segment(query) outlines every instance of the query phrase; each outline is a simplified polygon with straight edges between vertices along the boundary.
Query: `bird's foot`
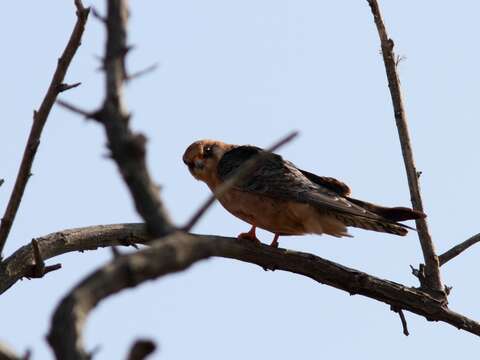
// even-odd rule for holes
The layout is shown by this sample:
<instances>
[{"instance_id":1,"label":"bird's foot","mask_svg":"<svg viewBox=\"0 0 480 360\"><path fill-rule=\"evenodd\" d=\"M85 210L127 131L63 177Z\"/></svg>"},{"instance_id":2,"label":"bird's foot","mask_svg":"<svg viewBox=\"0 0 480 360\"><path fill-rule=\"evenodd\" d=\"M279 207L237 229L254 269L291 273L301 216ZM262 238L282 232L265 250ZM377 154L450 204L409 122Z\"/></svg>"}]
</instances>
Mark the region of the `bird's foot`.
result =
<instances>
[{"instance_id":1,"label":"bird's foot","mask_svg":"<svg viewBox=\"0 0 480 360\"><path fill-rule=\"evenodd\" d=\"M256 243L260 243L260 240L254 235L253 235L249 232L245 233L241 233L236 237L239 239L252 241Z\"/></svg>"},{"instance_id":2,"label":"bird's foot","mask_svg":"<svg viewBox=\"0 0 480 360\"><path fill-rule=\"evenodd\" d=\"M278 237L279 239L279 234L275 234L275 235L272 242L271 242L270 246L276 248L280 247L279 246Z\"/></svg>"},{"instance_id":3,"label":"bird's foot","mask_svg":"<svg viewBox=\"0 0 480 360\"><path fill-rule=\"evenodd\" d=\"M259 244L261 243L259 239L256 237L256 233L255 231L256 227L252 227L250 231L245 233L241 233L236 237L239 239L252 241L255 243Z\"/></svg>"}]
</instances>

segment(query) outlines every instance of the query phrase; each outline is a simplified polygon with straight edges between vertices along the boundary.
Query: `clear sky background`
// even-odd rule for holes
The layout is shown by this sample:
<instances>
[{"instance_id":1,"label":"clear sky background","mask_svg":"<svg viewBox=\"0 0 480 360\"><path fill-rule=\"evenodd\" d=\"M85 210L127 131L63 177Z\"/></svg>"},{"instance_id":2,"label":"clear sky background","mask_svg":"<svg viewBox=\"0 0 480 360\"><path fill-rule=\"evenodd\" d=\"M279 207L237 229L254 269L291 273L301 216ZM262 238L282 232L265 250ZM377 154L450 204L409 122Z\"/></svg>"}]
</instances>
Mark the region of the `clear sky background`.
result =
<instances>
[{"instance_id":1,"label":"clear sky background","mask_svg":"<svg viewBox=\"0 0 480 360\"><path fill-rule=\"evenodd\" d=\"M181 225L208 195L207 187L192 178L181 161L182 152L194 139L213 138L232 143L266 146L295 128L302 135L279 152L303 169L344 180L358 198L387 205L411 205L376 28L366 1L248 0L162 1L131 1L130 43L136 45L127 62L132 72L158 62L159 70L129 84L126 94L128 107L133 111L132 127L148 135L148 164L175 222ZM224 259L209 259L185 271L124 292L100 304L88 319L85 335L87 349L102 346L96 359L122 359L135 338L141 335L155 339L161 347L153 359L229 359L354 358L359 359L452 358L473 359L478 357L478 339L447 324L430 322L406 312L411 336L404 337L399 318L387 305L359 296L353 296L290 273L265 272L257 266ZM479 231L477 193L470 190L480 181L478 162L480 56L478 44L480 3L476 1L387 1L379 1L397 54L408 57L399 67L412 139L431 233L440 253ZM101 127L55 106L46 125L30 181L6 248L7 255L36 237L67 228L102 224L140 221L113 162L105 158L105 136ZM4 2L0 16L0 30L3 50L0 87L3 115L0 124L0 177L6 181L0 189L0 208L3 213L32 121L32 112L43 98L58 58L75 21L73 1L16 1ZM49 261L62 263L64 267L41 280L21 281L0 297L1 339L20 352L32 348L34 360L52 357L44 339L56 303L82 278L112 258L109 249L68 255ZM423 261L416 233L404 238L352 229L353 239L313 236L280 238L281 247L308 252L409 286L418 286L408 267ZM103 79L98 58L103 54L104 29L94 17L89 20L83 43L66 77L69 83L81 81L82 86L60 96L85 109L97 109L103 98ZM451 308L480 320L478 272L480 245L441 268L444 282L454 288L449 299ZM201 221L195 232L233 236L249 228L217 205ZM104 12L104 1L85 2ZM261 231L260 238L269 243L272 235Z\"/></svg>"}]
</instances>

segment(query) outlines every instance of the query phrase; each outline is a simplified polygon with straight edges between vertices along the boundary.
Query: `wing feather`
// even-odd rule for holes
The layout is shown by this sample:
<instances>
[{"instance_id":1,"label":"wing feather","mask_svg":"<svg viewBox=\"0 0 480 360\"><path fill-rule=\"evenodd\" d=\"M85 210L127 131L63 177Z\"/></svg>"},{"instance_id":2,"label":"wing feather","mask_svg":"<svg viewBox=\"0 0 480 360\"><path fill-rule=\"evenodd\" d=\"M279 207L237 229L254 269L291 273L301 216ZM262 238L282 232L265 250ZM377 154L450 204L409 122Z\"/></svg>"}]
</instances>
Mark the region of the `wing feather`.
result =
<instances>
[{"instance_id":1,"label":"wing feather","mask_svg":"<svg viewBox=\"0 0 480 360\"><path fill-rule=\"evenodd\" d=\"M286 161L279 155L272 153L267 153L258 147L250 146L238 146L224 154L218 165L218 175L223 181L234 174L237 169L246 161L255 156L262 155L257 165L251 174L240 180L235 187L239 190L282 200L307 203L323 211L330 211L377 220L387 220L347 200L329 187L317 182L313 182L303 173L290 162Z\"/></svg>"}]
</instances>

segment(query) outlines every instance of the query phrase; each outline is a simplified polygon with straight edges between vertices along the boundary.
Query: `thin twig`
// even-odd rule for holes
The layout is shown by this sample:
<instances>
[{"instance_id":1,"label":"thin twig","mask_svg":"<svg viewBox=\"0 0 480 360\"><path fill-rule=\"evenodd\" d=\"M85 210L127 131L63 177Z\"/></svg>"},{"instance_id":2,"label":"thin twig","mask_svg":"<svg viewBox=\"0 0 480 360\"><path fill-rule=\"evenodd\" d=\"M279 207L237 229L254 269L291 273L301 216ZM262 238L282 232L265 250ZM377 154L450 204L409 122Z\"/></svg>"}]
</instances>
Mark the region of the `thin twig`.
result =
<instances>
[{"instance_id":1,"label":"thin twig","mask_svg":"<svg viewBox=\"0 0 480 360\"><path fill-rule=\"evenodd\" d=\"M423 212L423 207L416 167L414 162L413 155L407 123L406 114L403 103L399 77L397 71L396 57L393 50L394 44L393 40L389 38L384 24L377 0L367 0L370 6L378 32L380 38L383 58L393 105L395 118L400 140L410 192L412 204L414 209ZM416 225L425 263L425 282L422 287L434 292L439 296L445 298L445 295L440 275L438 259L436 255L434 245L429 232L426 219L416 219Z\"/></svg>"},{"instance_id":2,"label":"thin twig","mask_svg":"<svg viewBox=\"0 0 480 360\"><path fill-rule=\"evenodd\" d=\"M4 247L20 204L30 175L32 166L40 140L41 134L55 100L61 89L62 84L69 66L75 54L81 43L81 39L84 31L89 12L89 8L84 8L81 0L75 0L77 20L68 42L60 58L46 94L40 106L39 110L34 112L34 117L33 122L21 162L13 189L0 225L0 257L3 252Z\"/></svg>"},{"instance_id":3,"label":"thin twig","mask_svg":"<svg viewBox=\"0 0 480 360\"><path fill-rule=\"evenodd\" d=\"M234 174L217 189L214 194L210 195L207 199L195 212L185 225L181 229L186 232L189 232L216 200L216 199L220 197L233 187L235 186L237 182L252 172L257 164L262 158L262 153L247 161L234 172ZM282 138L266 149L266 154L275 151L292 140L298 135L298 131L294 131Z\"/></svg>"},{"instance_id":4,"label":"thin twig","mask_svg":"<svg viewBox=\"0 0 480 360\"><path fill-rule=\"evenodd\" d=\"M70 111L83 116L84 117L88 119L95 119L96 114L95 113L86 111L74 105L69 103L62 100L58 100L57 99L56 104Z\"/></svg>"},{"instance_id":5,"label":"thin twig","mask_svg":"<svg viewBox=\"0 0 480 360\"><path fill-rule=\"evenodd\" d=\"M59 88L59 92L63 92L77 87L81 85L81 82L79 82L72 84L68 84L64 83L60 84Z\"/></svg>"},{"instance_id":6,"label":"thin twig","mask_svg":"<svg viewBox=\"0 0 480 360\"><path fill-rule=\"evenodd\" d=\"M155 71L158 67L158 63L155 63L145 68L127 76L127 81L131 81L138 78L148 74L149 73Z\"/></svg>"},{"instance_id":7,"label":"thin twig","mask_svg":"<svg viewBox=\"0 0 480 360\"><path fill-rule=\"evenodd\" d=\"M477 234L463 242L455 246L438 257L440 266L444 265L447 262L460 254L476 243L480 242L480 234Z\"/></svg>"},{"instance_id":8,"label":"thin twig","mask_svg":"<svg viewBox=\"0 0 480 360\"><path fill-rule=\"evenodd\" d=\"M405 315L404 314L402 309L394 306L391 306L391 310L394 312L398 313L401 321L403 332L403 333L405 336L409 336L408 326Z\"/></svg>"},{"instance_id":9,"label":"thin twig","mask_svg":"<svg viewBox=\"0 0 480 360\"><path fill-rule=\"evenodd\" d=\"M31 267L29 273L25 275L28 279L35 278L42 278L46 274L53 271L60 269L62 267L59 263L54 265L46 266L41 254L37 239L32 239L31 244L33 251L33 257L34 263Z\"/></svg>"}]
</instances>

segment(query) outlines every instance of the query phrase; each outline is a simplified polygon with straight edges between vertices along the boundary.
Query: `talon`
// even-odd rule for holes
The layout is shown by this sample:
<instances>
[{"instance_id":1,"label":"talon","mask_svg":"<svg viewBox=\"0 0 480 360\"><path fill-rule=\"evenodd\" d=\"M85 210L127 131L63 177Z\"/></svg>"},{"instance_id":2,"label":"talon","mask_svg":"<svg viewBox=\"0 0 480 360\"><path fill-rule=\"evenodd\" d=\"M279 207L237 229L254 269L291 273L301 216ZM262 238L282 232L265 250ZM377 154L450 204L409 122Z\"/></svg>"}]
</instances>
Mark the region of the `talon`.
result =
<instances>
[{"instance_id":1,"label":"talon","mask_svg":"<svg viewBox=\"0 0 480 360\"><path fill-rule=\"evenodd\" d=\"M248 240L252 241L256 243L260 243L260 241L256 236L256 232L255 234L256 227L254 226L253 225L249 232L244 233L240 233L237 237L239 239Z\"/></svg>"},{"instance_id":2,"label":"talon","mask_svg":"<svg viewBox=\"0 0 480 360\"><path fill-rule=\"evenodd\" d=\"M271 242L270 246L276 248L280 247L279 246L279 244L278 239L280 235L279 234L275 234L275 235L272 242Z\"/></svg>"}]
</instances>

